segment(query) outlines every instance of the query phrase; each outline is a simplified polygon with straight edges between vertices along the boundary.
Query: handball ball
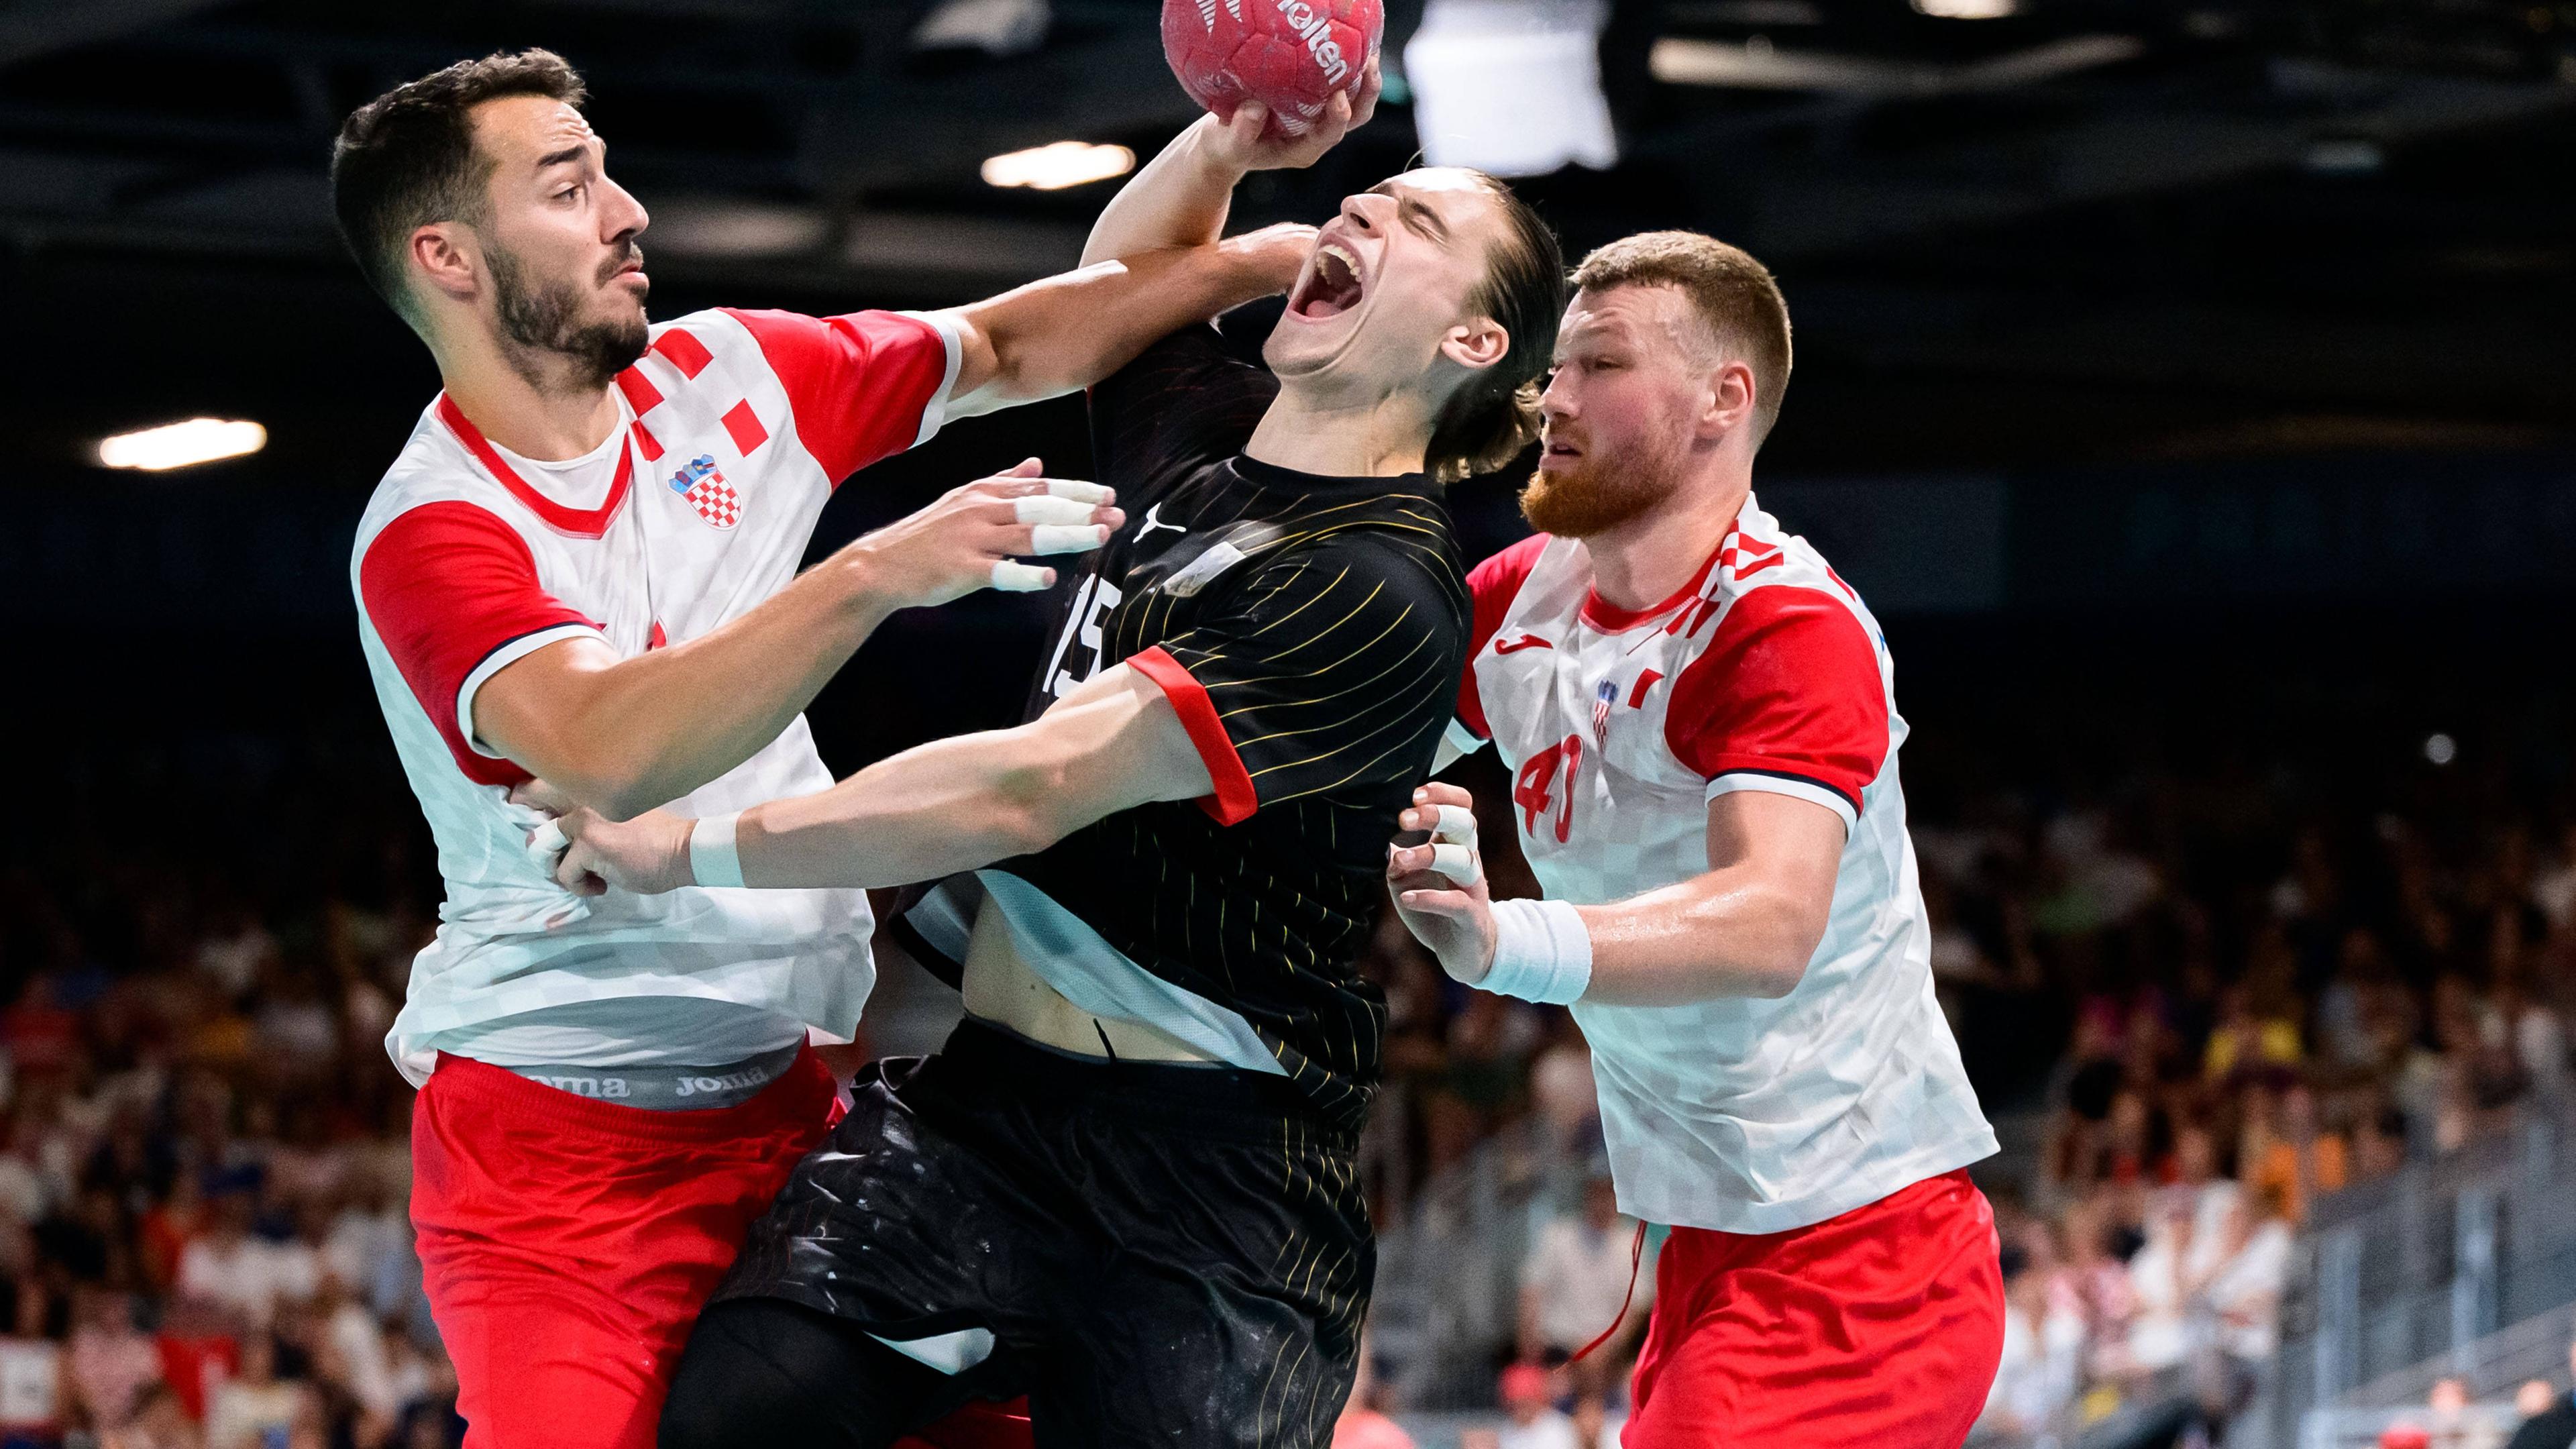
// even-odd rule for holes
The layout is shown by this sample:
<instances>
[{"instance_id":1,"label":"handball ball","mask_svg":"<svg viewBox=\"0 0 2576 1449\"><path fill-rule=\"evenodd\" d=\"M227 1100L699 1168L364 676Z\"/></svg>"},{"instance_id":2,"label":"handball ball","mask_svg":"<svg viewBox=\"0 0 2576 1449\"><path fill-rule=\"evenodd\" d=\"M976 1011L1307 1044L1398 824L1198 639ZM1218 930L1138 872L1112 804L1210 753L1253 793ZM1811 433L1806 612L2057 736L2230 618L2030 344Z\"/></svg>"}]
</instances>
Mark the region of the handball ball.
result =
<instances>
[{"instance_id":1,"label":"handball ball","mask_svg":"<svg viewBox=\"0 0 2576 1449\"><path fill-rule=\"evenodd\" d=\"M1383 34L1382 0L1164 0L1162 30L1167 59L1191 99L1222 119L1230 119L1238 105L1246 99L1262 102L1270 112L1268 135L1302 136L1312 130L1337 91L1356 98Z\"/></svg>"}]
</instances>

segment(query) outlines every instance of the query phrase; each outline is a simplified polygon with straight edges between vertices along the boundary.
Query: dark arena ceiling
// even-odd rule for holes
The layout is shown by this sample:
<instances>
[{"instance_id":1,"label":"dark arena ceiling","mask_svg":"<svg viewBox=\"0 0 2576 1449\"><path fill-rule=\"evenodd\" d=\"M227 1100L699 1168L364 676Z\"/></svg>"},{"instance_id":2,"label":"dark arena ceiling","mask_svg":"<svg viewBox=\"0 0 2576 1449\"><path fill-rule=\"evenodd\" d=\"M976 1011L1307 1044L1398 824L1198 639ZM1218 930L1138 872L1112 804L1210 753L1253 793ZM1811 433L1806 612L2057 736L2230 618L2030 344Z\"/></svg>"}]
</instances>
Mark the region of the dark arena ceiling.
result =
<instances>
[{"instance_id":1,"label":"dark arena ceiling","mask_svg":"<svg viewBox=\"0 0 2576 1449\"><path fill-rule=\"evenodd\" d=\"M1571 169L1526 183L1576 251L1636 228L1689 225L1747 245L1781 273L1798 323L1799 378L1766 466L1826 473L2357 450L2562 448L2576 418L2576 3L2542 0L1611 0L1600 54L1622 155L1609 171ZM596 0L388 5L337 0L13 0L0 6L0 287L23 324L0 404L39 458L69 458L77 430L202 405L189 391L228 376L270 410L367 418L371 442L332 484L362 490L433 382L419 352L359 289L331 234L323 161L340 116L387 85L471 53L544 43L586 71L613 172L649 204L657 313L718 301L828 308L949 302L1067 265L1112 182L1042 194L985 185L985 157L1064 138L1152 149L1192 115L1161 59L1153 0L951 0L1017 34L998 53L923 44L928 0ZM1401 167L1418 147L1410 106L1398 104L1313 172L1255 179L1238 219L1321 219L1338 195ZM1423 0L1391 5L1390 53L1421 23Z\"/></svg>"}]
</instances>

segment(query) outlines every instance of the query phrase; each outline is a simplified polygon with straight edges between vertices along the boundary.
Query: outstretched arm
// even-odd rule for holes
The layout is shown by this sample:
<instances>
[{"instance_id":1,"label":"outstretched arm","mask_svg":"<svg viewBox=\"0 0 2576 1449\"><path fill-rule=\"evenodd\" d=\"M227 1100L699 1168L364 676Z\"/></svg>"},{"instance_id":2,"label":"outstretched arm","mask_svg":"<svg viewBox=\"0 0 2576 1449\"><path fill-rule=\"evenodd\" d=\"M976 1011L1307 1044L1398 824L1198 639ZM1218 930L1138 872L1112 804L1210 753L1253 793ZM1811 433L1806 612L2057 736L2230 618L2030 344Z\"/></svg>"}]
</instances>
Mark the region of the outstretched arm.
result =
<instances>
[{"instance_id":1,"label":"outstretched arm","mask_svg":"<svg viewBox=\"0 0 2576 1449\"><path fill-rule=\"evenodd\" d=\"M887 758L822 793L756 805L730 821L738 880L702 880L695 866L706 861L709 842L691 836L727 822L692 821L658 813L618 824L578 810L561 822L570 845L557 877L576 891L595 894L605 884L648 894L701 883L763 887L888 886L935 878L1044 848L1091 821L1146 802L1204 797L1214 789L1206 766L1161 687L1121 665L1097 675L1029 725L939 740Z\"/></svg>"},{"instance_id":2,"label":"outstretched arm","mask_svg":"<svg viewBox=\"0 0 2576 1449\"><path fill-rule=\"evenodd\" d=\"M1627 1005L1670 1005L1724 997L1776 998L1795 990L1824 933L1845 838L1845 822L1834 811L1803 798L1757 791L1722 793L1708 804L1709 872L1614 903L1554 908L1578 920L1585 943L1558 943L1589 952L1589 981L1558 975L1572 994L1550 993L1547 998ZM1416 804L1398 819L1403 829L1435 831L1431 844L1392 849L1387 872L1402 919L1451 975L1466 984L1488 984L1497 959L1498 925L1478 855L1469 796L1455 785L1431 784L1416 792Z\"/></svg>"},{"instance_id":3,"label":"outstretched arm","mask_svg":"<svg viewBox=\"0 0 2576 1449\"><path fill-rule=\"evenodd\" d=\"M472 692L457 723L464 736L611 818L628 817L679 797L733 768L779 735L880 622L899 608L940 603L989 585L1037 589L1053 582L1053 570L1009 562L1012 556L1095 548L1123 518L1097 485L1042 479L1034 459L1008 472L959 488L929 507L849 544L748 613L701 637L625 658L593 631L560 639L505 665Z\"/></svg>"},{"instance_id":4,"label":"outstretched arm","mask_svg":"<svg viewBox=\"0 0 2576 1449\"><path fill-rule=\"evenodd\" d=\"M1136 250L1101 260L1086 255L1084 267L933 317L953 330L962 345L948 416L976 415L1085 388L1115 373L1155 341L1182 327L1292 286L1311 244L1314 228L1283 224L1220 242L1211 237L1191 246Z\"/></svg>"},{"instance_id":5,"label":"outstretched arm","mask_svg":"<svg viewBox=\"0 0 2576 1449\"><path fill-rule=\"evenodd\" d=\"M1188 128L1122 188L1098 217L1083 255L1084 264L1167 249L1199 247L1213 242L1223 233L1234 187L1252 170L1304 168L1320 158L1353 129L1366 124L1373 114L1379 91L1378 66L1373 59L1356 104L1338 93L1312 131L1302 138L1264 139L1267 110L1257 102L1241 105L1230 119L1205 116Z\"/></svg>"}]
</instances>

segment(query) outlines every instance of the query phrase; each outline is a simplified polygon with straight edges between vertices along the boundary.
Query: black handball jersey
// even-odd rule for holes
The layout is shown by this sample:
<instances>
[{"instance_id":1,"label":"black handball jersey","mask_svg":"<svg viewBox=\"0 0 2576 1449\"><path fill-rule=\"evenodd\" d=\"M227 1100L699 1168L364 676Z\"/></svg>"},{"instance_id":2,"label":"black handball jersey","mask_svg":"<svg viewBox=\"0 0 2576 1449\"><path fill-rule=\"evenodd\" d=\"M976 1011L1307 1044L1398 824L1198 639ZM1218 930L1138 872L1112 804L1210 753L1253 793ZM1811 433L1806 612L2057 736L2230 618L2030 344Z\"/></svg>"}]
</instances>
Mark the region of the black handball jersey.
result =
<instances>
[{"instance_id":1,"label":"black handball jersey","mask_svg":"<svg viewBox=\"0 0 2576 1449\"><path fill-rule=\"evenodd\" d=\"M1356 1127L1380 1074L1383 994L1353 968L1385 897L1382 868L1397 816L1429 771L1462 671L1469 614L1463 566L1447 514L1427 476L1332 478L1265 465L1240 454L1278 387L1268 371L1230 356L1213 329L1197 325L1158 344L1090 396L1098 479L1114 486L1130 520L1073 583L1026 708L1030 719L1097 672L1123 663L1153 679L1173 702L1215 785L1207 799L1142 805L1091 824L1044 851L977 872L990 908L1002 904L1029 963L1087 1012L1149 1022L1240 1067L1284 1073L1334 1122ZM952 881L904 914L907 943L953 961L962 945L967 891Z\"/></svg>"}]
</instances>

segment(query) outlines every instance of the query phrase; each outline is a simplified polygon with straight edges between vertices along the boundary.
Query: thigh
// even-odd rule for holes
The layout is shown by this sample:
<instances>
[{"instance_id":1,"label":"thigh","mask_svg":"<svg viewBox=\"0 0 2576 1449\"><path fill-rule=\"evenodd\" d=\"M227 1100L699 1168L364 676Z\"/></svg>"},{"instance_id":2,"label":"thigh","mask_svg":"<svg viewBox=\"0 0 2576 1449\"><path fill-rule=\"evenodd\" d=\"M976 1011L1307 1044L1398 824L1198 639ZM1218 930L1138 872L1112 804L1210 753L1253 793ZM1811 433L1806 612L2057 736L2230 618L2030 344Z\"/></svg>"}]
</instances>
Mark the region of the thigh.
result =
<instances>
[{"instance_id":1,"label":"thigh","mask_svg":"<svg viewBox=\"0 0 2576 1449\"><path fill-rule=\"evenodd\" d=\"M1706 1449L1752 1443L1802 1449L1863 1443L1895 1449L1957 1449L1983 1404L2001 1351L2002 1299L1990 1218L1974 1189L1927 1188L1894 1212L1834 1221L1812 1241L1765 1253L1717 1243L1724 1236L1678 1230L1668 1242L1653 1319L1638 1363L1623 1449Z\"/></svg>"},{"instance_id":2,"label":"thigh","mask_svg":"<svg viewBox=\"0 0 2576 1449\"><path fill-rule=\"evenodd\" d=\"M1183 1443L1215 1449L1302 1449L1327 1445L1351 1387L1376 1258L1370 1228L1343 1151L1291 1131L1288 1146L1155 1137L1102 1151L1098 1208L1119 1249L1082 1303L1068 1306L1065 1331L1031 1369L1031 1413L1040 1449L1078 1445L1135 1446Z\"/></svg>"},{"instance_id":3,"label":"thigh","mask_svg":"<svg viewBox=\"0 0 2576 1449\"><path fill-rule=\"evenodd\" d=\"M542 1110L548 1089L468 1063L453 1073L444 1064L414 1102L412 1214L427 1296L459 1377L459 1404L476 1446L542 1444L577 1449L648 1449L664 1389L698 1311L733 1260L746 1224L764 1206L800 1150L821 1134L820 1108L716 1144L654 1141L650 1123L624 1134L566 1122Z\"/></svg>"},{"instance_id":4,"label":"thigh","mask_svg":"<svg viewBox=\"0 0 2576 1449\"><path fill-rule=\"evenodd\" d=\"M740 1445L795 1445L802 1449L884 1449L921 1423L956 1406L964 1391L947 1377L880 1344L856 1326L802 1306L774 1299L736 1299L714 1305L703 1314L678 1367L660 1422L659 1449L728 1449Z\"/></svg>"}]
</instances>

